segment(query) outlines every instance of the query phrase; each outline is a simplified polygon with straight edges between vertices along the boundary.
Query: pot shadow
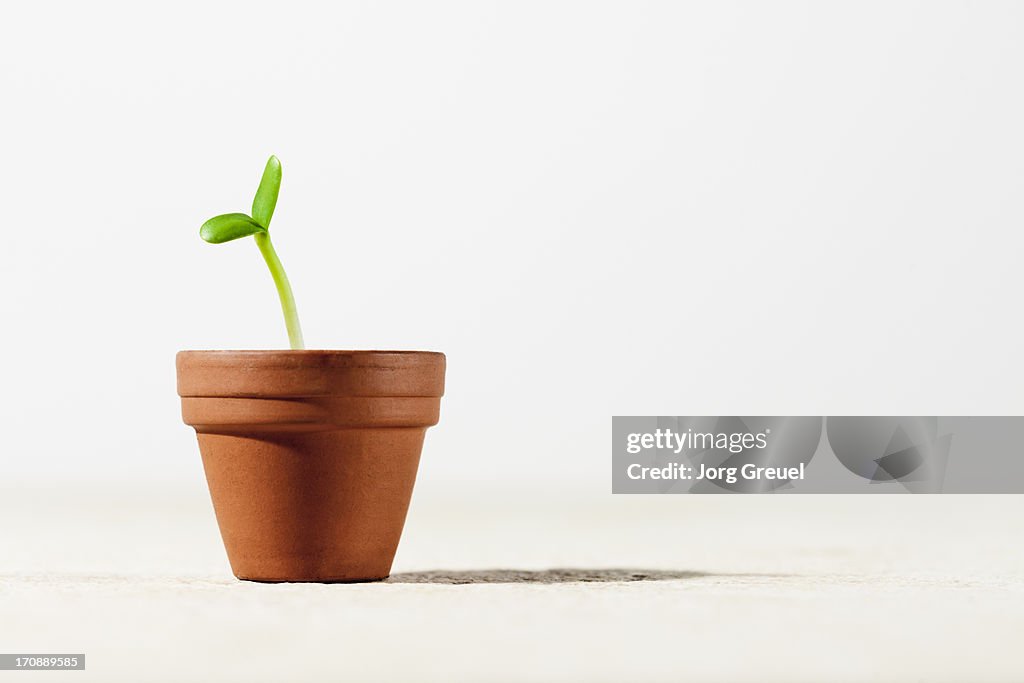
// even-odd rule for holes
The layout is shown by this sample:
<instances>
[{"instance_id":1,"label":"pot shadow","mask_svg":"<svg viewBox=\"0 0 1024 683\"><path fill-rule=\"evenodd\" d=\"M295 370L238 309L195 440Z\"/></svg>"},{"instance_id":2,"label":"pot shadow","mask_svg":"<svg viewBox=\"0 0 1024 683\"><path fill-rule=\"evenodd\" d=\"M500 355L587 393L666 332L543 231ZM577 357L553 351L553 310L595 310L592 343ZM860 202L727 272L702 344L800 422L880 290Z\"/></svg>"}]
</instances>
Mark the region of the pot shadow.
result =
<instances>
[{"instance_id":1,"label":"pot shadow","mask_svg":"<svg viewBox=\"0 0 1024 683\"><path fill-rule=\"evenodd\" d=\"M392 574L384 583L405 584L442 584L455 585L478 584L513 584L517 583L540 584L584 583L625 583L651 581L672 581L702 578L715 575L701 571L615 568L587 569L575 569L557 568L545 570L496 569L486 570L440 570Z\"/></svg>"}]
</instances>

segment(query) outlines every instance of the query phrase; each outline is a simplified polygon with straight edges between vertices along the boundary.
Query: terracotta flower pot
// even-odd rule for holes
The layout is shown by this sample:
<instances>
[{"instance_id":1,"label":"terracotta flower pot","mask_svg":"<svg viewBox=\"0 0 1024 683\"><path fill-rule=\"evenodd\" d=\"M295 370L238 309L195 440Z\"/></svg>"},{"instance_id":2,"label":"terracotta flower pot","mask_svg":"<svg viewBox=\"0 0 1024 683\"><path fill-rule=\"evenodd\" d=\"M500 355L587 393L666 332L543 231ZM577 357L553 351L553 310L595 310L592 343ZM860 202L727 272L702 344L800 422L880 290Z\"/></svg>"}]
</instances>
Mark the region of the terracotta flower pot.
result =
<instances>
[{"instance_id":1,"label":"terracotta flower pot","mask_svg":"<svg viewBox=\"0 0 1024 683\"><path fill-rule=\"evenodd\" d=\"M444 385L445 357L442 353L377 351L182 351L177 354L177 382L184 422L195 428L215 512L232 570L239 579L263 581L366 581L387 578L405 521L426 429L437 423Z\"/></svg>"}]
</instances>

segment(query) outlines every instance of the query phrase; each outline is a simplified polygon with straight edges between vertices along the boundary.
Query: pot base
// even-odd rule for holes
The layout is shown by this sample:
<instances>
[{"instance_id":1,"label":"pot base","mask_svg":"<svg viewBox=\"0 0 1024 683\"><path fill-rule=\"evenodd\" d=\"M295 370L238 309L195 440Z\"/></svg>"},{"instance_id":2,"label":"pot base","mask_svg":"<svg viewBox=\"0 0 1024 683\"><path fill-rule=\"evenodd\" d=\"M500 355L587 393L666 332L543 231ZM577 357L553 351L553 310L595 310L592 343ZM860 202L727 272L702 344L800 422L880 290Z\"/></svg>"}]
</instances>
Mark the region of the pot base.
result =
<instances>
[{"instance_id":1,"label":"pot base","mask_svg":"<svg viewBox=\"0 0 1024 683\"><path fill-rule=\"evenodd\" d=\"M198 439L213 504L233 573L242 579L271 582L346 582L382 580L390 574L391 564L399 542L415 480L425 428L380 428L251 435L199 434Z\"/></svg>"},{"instance_id":2,"label":"pot base","mask_svg":"<svg viewBox=\"0 0 1024 683\"><path fill-rule=\"evenodd\" d=\"M316 579L268 579L256 578L234 575L238 580L266 584L299 583L345 584L368 583L381 582L387 580L389 576L374 578L348 578L332 579L328 578Z\"/></svg>"}]
</instances>

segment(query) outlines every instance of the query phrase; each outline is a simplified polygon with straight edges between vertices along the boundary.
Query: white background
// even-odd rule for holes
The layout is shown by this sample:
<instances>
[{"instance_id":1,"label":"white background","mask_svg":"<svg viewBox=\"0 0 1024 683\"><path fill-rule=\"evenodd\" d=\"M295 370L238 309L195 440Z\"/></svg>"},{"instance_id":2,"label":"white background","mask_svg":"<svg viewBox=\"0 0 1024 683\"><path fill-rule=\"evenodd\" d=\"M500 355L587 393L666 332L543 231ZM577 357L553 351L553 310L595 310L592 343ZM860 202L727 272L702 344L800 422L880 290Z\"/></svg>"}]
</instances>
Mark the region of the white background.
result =
<instances>
[{"instance_id":1,"label":"white background","mask_svg":"<svg viewBox=\"0 0 1024 683\"><path fill-rule=\"evenodd\" d=\"M18 3L0 22L0 149L3 475L10 483L67 480L198 482L202 475L193 435L180 421L173 353L186 348L272 348L287 344L273 285L253 243L211 246L198 239L198 226L212 214L247 210L268 154L281 157L285 176L272 234L293 283L310 348L438 349L448 354L448 389L441 424L428 435L419 488L609 490L611 414L1018 414L1024 411L1021 313L1024 188L1024 5L1009 3L649 4L631 3L217 4Z\"/></svg>"}]
</instances>

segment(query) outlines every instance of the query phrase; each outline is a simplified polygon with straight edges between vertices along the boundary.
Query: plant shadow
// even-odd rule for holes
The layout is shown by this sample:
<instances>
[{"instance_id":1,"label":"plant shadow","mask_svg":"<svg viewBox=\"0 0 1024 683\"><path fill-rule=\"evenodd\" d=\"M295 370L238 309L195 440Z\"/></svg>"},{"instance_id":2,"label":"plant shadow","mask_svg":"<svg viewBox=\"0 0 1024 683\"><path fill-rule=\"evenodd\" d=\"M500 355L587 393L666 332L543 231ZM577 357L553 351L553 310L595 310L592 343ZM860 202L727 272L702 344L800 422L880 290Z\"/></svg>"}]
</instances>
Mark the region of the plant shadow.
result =
<instances>
[{"instance_id":1,"label":"plant shadow","mask_svg":"<svg viewBox=\"0 0 1024 683\"><path fill-rule=\"evenodd\" d=\"M671 581L703 578L714 574L697 571L618 568L584 569L557 568L545 570L492 569L488 570L442 570L396 573L385 579L384 583L407 584L445 584L454 585L477 584L515 584L519 583L534 584L589 583L625 583L651 581Z\"/></svg>"}]
</instances>

